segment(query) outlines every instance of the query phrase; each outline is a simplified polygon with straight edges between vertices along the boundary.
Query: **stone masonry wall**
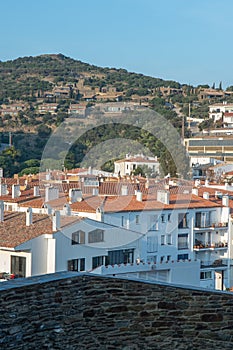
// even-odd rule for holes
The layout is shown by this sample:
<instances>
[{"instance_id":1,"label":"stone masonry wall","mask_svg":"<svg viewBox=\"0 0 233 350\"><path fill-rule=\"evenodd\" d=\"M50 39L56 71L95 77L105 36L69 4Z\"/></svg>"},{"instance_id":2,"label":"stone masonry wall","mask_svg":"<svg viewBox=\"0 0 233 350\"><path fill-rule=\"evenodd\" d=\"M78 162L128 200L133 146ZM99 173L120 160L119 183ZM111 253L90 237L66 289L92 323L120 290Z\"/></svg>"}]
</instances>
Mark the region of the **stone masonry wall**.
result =
<instances>
[{"instance_id":1,"label":"stone masonry wall","mask_svg":"<svg viewBox=\"0 0 233 350\"><path fill-rule=\"evenodd\" d=\"M61 273L1 283L0 288L0 349L39 349L85 350L108 349L138 350L147 349L213 349L233 349L233 295L229 293L211 292L199 289L188 289L164 284L140 282L140 281L109 278L85 274L67 273Z\"/></svg>"}]
</instances>

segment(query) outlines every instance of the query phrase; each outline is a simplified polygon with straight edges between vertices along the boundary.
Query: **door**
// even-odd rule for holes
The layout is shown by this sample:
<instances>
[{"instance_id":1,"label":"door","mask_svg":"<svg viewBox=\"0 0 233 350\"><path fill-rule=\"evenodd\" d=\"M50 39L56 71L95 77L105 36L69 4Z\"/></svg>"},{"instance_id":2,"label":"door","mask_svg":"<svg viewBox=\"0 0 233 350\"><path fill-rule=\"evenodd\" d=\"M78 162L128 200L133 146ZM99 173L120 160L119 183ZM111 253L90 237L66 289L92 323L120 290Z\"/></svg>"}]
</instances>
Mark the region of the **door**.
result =
<instances>
[{"instance_id":1,"label":"door","mask_svg":"<svg viewBox=\"0 0 233 350\"><path fill-rule=\"evenodd\" d=\"M215 271L215 289L218 290L222 290L223 288L223 283L222 278L223 280L222 271Z\"/></svg>"}]
</instances>

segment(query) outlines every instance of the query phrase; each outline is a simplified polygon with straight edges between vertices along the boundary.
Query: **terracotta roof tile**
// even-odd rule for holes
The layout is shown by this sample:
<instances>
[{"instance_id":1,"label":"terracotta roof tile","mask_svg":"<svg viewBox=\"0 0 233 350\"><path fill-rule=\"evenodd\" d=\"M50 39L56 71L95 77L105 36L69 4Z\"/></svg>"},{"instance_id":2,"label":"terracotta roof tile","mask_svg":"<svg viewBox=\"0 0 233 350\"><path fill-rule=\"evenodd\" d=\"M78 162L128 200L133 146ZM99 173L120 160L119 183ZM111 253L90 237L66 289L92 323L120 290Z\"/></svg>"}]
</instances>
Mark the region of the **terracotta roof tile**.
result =
<instances>
[{"instance_id":1,"label":"terracotta roof tile","mask_svg":"<svg viewBox=\"0 0 233 350\"><path fill-rule=\"evenodd\" d=\"M37 237L43 234L52 234L52 222L51 217L47 215L37 214L33 214L33 222L31 226L26 226L26 214L21 212L4 212L4 221L0 223L0 247L13 248L29 240ZM61 228L79 221L83 218L71 217L73 216L65 217L61 216Z\"/></svg>"}]
</instances>

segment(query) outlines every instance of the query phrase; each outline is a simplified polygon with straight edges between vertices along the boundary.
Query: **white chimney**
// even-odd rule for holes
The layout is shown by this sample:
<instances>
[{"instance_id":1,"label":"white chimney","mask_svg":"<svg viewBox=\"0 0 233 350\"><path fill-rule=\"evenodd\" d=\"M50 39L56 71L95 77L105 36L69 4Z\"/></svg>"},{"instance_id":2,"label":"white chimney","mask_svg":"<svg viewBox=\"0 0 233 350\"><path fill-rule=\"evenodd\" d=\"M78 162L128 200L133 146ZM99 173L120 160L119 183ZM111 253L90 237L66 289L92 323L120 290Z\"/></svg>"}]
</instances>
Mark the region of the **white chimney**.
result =
<instances>
[{"instance_id":1,"label":"white chimney","mask_svg":"<svg viewBox=\"0 0 233 350\"><path fill-rule=\"evenodd\" d=\"M104 222L104 216L103 211L101 207L98 207L96 210L96 221Z\"/></svg>"},{"instance_id":2,"label":"white chimney","mask_svg":"<svg viewBox=\"0 0 233 350\"><path fill-rule=\"evenodd\" d=\"M2 201L0 201L0 222L3 222L4 220L4 202Z\"/></svg>"},{"instance_id":3,"label":"white chimney","mask_svg":"<svg viewBox=\"0 0 233 350\"><path fill-rule=\"evenodd\" d=\"M3 176L3 168L0 168L0 178L4 177Z\"/></svg>"},{"instance_id":4,"label":"white chimney","mask_svg":"<svg viewBox=\"0 0 233 350\"><path fill-rule=\"evenodd\" d=\"M69 192L69 202L70 204L74 203L78 201L82 201L82 191L77 189L70 189Z\"/></svg>"},{"instance_id":5,"label":"white chimney","mask_svg":"<svg viewBox=\"0 0 233 350\"><path fill-rule=\"evenodd\" d=\"M12 185L12 199L17 198L21 195L20 188L20 186L18 185Z\"/></svg>"},{"instance_id":6,"label":"white chimney","mask_svg":"<svg viewBox=\"0 0 233 350\"><path fill-rule=\"evenodd\" d=\"M209 192L204 192L203 194L203 198L209 200Z\"/></svg>"},{"instance_id":7,"label":"white chimney","mask_svg":"<svg viewBox=\"0 0 233 350\"><path fill-rule=\"evenodd\" d=\"M54 200L59 198L59 189L55 187L51 186L50 187L46 187L45 190L45 202L50 202L48 201Z\"/></svg>"},{"instance_id":8,"label":"white chimney","mask_svg":"<svg viewBox=\"0 0 233 350\"><path fill-rule=\"evenodd\" d=\"M192 194L198 196L198 188L192 188Z\"/></svg>"},{"instance_id":9,"label":"white chimney","mask_svg":"<svg viewBox=\"0 0 233 350\"><path fill-rule=\"evenodd\" d=\"M43 208L48 209L46 211L48 215L52 214L52 210L51 206L47 203L48 204L43 205Z\"/></svg>"},{"instance_id":10,"label":"white chimney","mask_svg":"<svg viewBox=\"0 0 233 350\"><path fill-rule=\"evenodd\" d=\"M60 229L60 213L59 211L55 211L52 216L52 228L53 232L55 232Z\"/></svg>"},{"instance_id":11,"label":"white chimney","mask_svg":"<svg viewBox=\"0 0 233 350\"><path fill-rule=\"evenodd\" d=\"M227 195L223 195L222 198L222 205L228 207L229 205L229 196Z\"/></svg>"},{"instance_id":12,"label":"white chimney","mask_svg":"<svg viewBox=\"0 0 233 350\"><path fill-rule=\"evenodd\" d=\"M27 207L26 216L26 226L30 226L32 223L32 209L30 206L28 209Z\"/></svg>"},{"instance_id":13,"label":"white chimney","mask_svg":"<svg viewBox=\"0 0 233 350\"><path fill-rule=\"evenodd\" d=\"M136 194L136 200L142 202L142 192L141 191L137 191Z\"/></svg>"},{"instance_id":14,"label":"white chimney","mask_svg":"<svg viewBox=\"0 0 233 350\"><path fill-rule=\"evenodd\" d=\"M209 180L206 179L205 182L205 186L208 187L209 185Z\"/></svg>"},{"instance_id":15,"label":"white chimney","mask_svg":"<svg viewBox=\"0 0 233 350\"><path fill-rule=\"evenodd\" d=\"M128 195L128 186L126 185L122 185L121 190L121 195L123 196Z\"/></svg>"},{"instance_id":16,"label":"white chimney","mask_svg":"<svg viewBox=\"0 0 233 350\"><path fill-rule=\"evenodd\" d=\"M99 193L99 189L97 188L93 188L92 193L93 196L98 196Z\"/></svg>"},{"instance_id":17,"label":"white chimney","mask_svg":"<svg viewBox=\"0 0 233 350\"><path fill-rule=\"evenodd\" d=\"M51 173L49 171L46 175L46 181L52 180L51 179Z\"/></svg>"},{"instance_id":18,"label":"white chimney","mask_svg":"<svg viewBox=\"0 0 233 350\"><path fill-rule=\"evenodd\" d=\"M35 197L36 197L40 196L40 193L39 186L34 186L33 189L33 193Z\"/></svg>"},{"instance_id":19,"label":"white chimney","mask_svg":"<svg viewBox=\"0 0 233 350\"><path fill-rule=\"evenodd\" d=\"M71 209L69 203L66 203L66 205L65 203L63 207L65 215L70 216L71 214Z\"/></svg>"},{"instance_id":20,"label":"white chimney","mask_svg":"<svg viewBox=\"0 0 233 350\"><path fill-rule=\"evenodd\" d=\"M158 201L164 204L169 204L170 202L170 192L168 191L162 190L158 190L157 193L157 201Z\"/></svg>"},{"instance_id":21,"label":"white chimney","mask_svg":"<svg viewBox=\"0 0 233 350\"><path fill-rule=\"evenodd\" d=\"M0 184L0 196L4 196L4 195L8 194L7 187L7 185L5 184Z\"/></svg>"}]
</instances>

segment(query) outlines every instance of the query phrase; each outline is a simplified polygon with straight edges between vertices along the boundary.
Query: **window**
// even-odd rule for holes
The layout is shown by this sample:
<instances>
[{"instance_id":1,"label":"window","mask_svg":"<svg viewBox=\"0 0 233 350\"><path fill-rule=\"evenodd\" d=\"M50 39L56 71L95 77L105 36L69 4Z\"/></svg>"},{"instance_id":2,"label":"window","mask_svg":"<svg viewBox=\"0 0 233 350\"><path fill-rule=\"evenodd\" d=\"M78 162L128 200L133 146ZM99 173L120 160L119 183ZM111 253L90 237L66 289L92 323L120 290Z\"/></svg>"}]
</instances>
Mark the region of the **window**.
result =
<instances>
[{"instance_id":1,"label":"window","mask_svg":"<svg viewBox=\"0 0 233 350\"><path fill-rule=\"evenodd\" d=\"M212 274L211 271L204 271L206 272L201 272L200 275L200 279L211 279L212 278Z\"/></svg>"},{"instance_id":2,"label":"window","mask_svg":"<svg viewBox=\"0 0 233 350\"><path fill-rule=\"evenodd\" d=\"M99 266L105 265L104 264L104 258L106 257L102 256L96 256L98 257L93 257L92 260L92 268L94 269L98 267Z\"/></svg>"},{"instance_id":3,"label":"window","mask_svg":"<svg viewBox=\"0 0 233 350\"><path fill-rule=\"evenodd\" d=\"M164 258L166 257L162 256L160 258L160 263L163 263L164 262Z\"/></svg>"},{"instance_id":4,"label":"window","mask_svg":"<svg viewBox=\"0 0 233 350\"><path fill-rule=\"evenodd\" d=\"M26 275L26 257L13 256L12 254L11 259L11 273L17 275L19 277L25 277Z\"/></svg>"},{"instance_id":5,"label":"window","mask_svg":"<svg viewBox=\"0 0 233 350\"><path fill-rule=\"evenodd\" d=\"M167 257L167 261L170 261L171 259L171 255L168 255Z\"/></svg>"},{"instance_id":6,"label":"window","mask_svg":"<svg viewBox=\"0 0 233 350\"><path fill-rule=\"evenodd\" d=\"M188 260L189 259L189 255L187 254L180 254L177 256L177 260Z\"/></svg>"},{"instance_id":7,"label":"window","mask_svg":"<svg viewBox=\"0 0 233 350\"><path fill-rule=\"evenodd\" d=\"M161 245L165 245L165 235L161 235Z\"/></svg>"},{"instance_id":8,"label":"window","mask_svg":"<svg viewBox=\"0 0 233 350\"><path fill-rule=\"evenodd\" d=\"M157 252L158 250L158 237L156 236L151 236L147 237L147 251L148 253Z\"/></svg>"},{"instance_id":9,"label":"window","mask_svg":"<svg viewBox=\"0 0 233 350\"><path fill-rule=\"evenodd\" d=\"M153 231L158 230L158 215L150 215L149 218L149 231Z\"/></svg>"},{"instance_id":10,"label":"window","mask_svg":"<svg viewBox=\"0 0 233 350\"><path fill-rule=\"evenodd\" d=\"M178 249L188 249L188 234L178 234Z\"/></svg>"},{"instance_id":11,"label":"window","mask_svg":"<svg viewBox=\"0 0 233 350\"><path fill-rule=\"evenodd\" d=\"M171 214L168 214L168 222L171 222Z\"/></svg>"},{"instance_id":12,"label":"window","mask_svg":"<svg viewBox=\"0 0 233 350\"><path fill-rule=\"evenodd\" d=\"M189 227L188 226L187 217L187 213L179 213L178 216L178 228L180 229Z\"/></svg>"},{"instance_id":13,"label":"window","mask_svg":"<svg viewBox=\"0 0 233 350\"><path fill-rule=\"evenodd\" d=\"M165 214L162 214L161 217L161 222L164 223L165 221Z\"/></svg>"},{"instance_id":14,"label":"window","mask_svg":"<svg viewBox=\"0 0 233 350\"><path fill-rule=\"evenodd\" d=\"M172 244L172 236L173 235L169 234L167 236L167 244L170 245Z\"/></svg>"},{"instance_id":15,"label":"window","mask_svg":"<svg viewBox=\"0 0 233 350\"><path fill-rule=\"evenodd\" d=\"M85 271L85 258L80 258L82 259L73 259L68 261L68 271Z\"/></svg>"},{"instance_id":16,"label":"window","mask_svg":"<svg viewBox=\"0 0 233 350\"><path fill-rule=\"evenodd\" d=\"M139 224L139 215L136 215L136 224Z\"/></svg>"},{"instance_id":17,"label":"window","mask_svg":"<svg viewBox=\"0 0 233 350\"><path fill-rule=\"evenodd\" d=\"M121 216L121 225L122 227L126 227L127 223L127 221L125 217L123 216Z\"/></svg>"},{"instance_id":18,"label":"window","mask_svg":"<svg viewBox=\"0 0 233 350\"><path fill-rule=\"evenodd\" d=\"M85 232L80 230L76 232L73 232L72 235L72 245L81 244L85 244Z\"/></svg>"},{"instance_id":19,"label":"window","mask_svg":"<svg viewBox=\"0 0 233 350\"><path fill-rule=\"evenodd\" d=\"M88 243L92 243L103 242L104 240L104 231L100 229L95 229L97 230L94 230L88 233Z\"/></svg>"},{"instance_id":20,"label":"window","mask_svg":"<svg viewBox=\"0 0 233 350\"><path fill-rule=\"evenodd\" d=\"M195 226L200 228L203 227L203 228L205 227L209 227L210 225L210 212L197 212L196 215Z\"/></svg>"},{"instance_id":21,"label":"window","mask_svg":"<svg viewBox=\"0 0 233 350\"><path fill-rule=\"evenodd\" d=\"M124 249L126 250L122 250L110 251L108 252L108 256L106 259L106 264L110 265L126 263L133 263L134 259L134 250L132 249Z\"/></svg>"}]
</instances>

